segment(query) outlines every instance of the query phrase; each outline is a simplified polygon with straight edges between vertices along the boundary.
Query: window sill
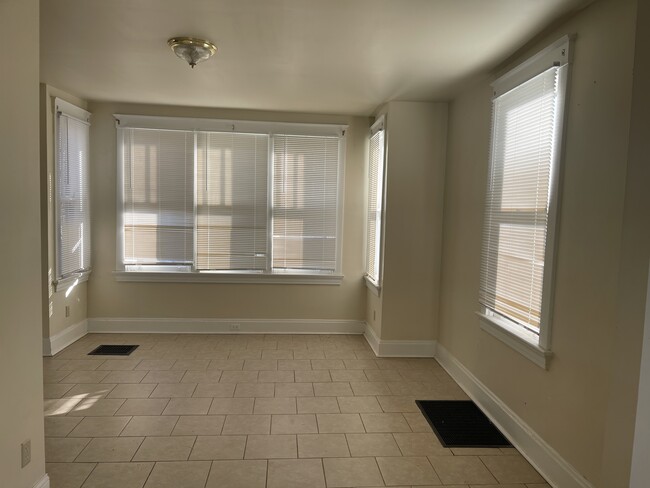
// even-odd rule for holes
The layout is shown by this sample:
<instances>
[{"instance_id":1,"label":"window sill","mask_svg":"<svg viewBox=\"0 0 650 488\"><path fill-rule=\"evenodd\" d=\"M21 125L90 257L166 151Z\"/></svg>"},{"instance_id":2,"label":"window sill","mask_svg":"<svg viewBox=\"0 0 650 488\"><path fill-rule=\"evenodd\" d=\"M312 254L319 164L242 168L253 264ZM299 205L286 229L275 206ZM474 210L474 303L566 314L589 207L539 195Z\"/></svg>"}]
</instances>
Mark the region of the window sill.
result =
<instances>
[{"instance_id":1,"label":"window sill","mask_svg":"<svg viewBox=\"0 0 650 488\"><path fill-rule=\"evenodd\" d=\"M159 282L182 283L214 283L237 284L308 284L331 285L340 285L344 277L340 275L289 274L264 274L202 273L162 272L141 272L113 271L115 280L121 282Z\"/></svg>"},{"instance_id":2,"label":"window sill","mask_svg":"<svg viewBox=\"0 0 650 488\"><path fill-rule=\"evenodd\" d=\"M381 286L377 284L376 284L367 277L369 276L364 276L364 279L366 286L375 296L379 297L381 292Z\"/></svg>"},{"instance_id":3,"label":"window sill","mask_svg":"<svg viewBox=\"0 0 650 488\"><path fill-rule=\"evenodd\" d=\"M52 282L53 287L55 292L66 290L81 283L88 281L90 275L93 270L87 270L82 272L76 273Z\"/></svg>"},{"instance_id":4,"label":"window sill","mask_svg":"<svg viewBox=\"0 0 650 488\"><path fill-rule=\"evenodd\" d=\"M512 326L506 322L496 317L490 316L480 312L476 312L480 319L480 325L481 329L498 339L518 352L541 368L546 370L550 359L554 354L550 351L542 348L537 344L538 339L536 335L531 332L522 331Z\"/></svg>"}]
</instances>

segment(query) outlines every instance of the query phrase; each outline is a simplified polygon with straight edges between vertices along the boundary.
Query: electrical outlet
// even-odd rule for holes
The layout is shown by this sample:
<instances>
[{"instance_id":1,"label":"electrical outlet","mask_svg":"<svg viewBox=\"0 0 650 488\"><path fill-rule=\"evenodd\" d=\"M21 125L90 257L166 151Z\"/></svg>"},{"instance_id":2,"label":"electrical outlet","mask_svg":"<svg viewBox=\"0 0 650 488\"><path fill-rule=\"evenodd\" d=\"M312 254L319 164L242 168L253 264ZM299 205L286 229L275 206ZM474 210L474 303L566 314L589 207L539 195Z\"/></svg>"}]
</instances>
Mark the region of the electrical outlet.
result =
<instances>
[{"instance_id":1,"label":"electrical outlet","mask_svg":"<svg viewBox=\"0 0 650 488\"><path fill-rule=\"evenodd\" d=\"M23 468L28 465L31 461L31 440L28 440L21 444L21 467Z\"/></svg>"},{"instance_id":2,"label":"electrical outlet","mask_svg":"<svg viewBox=\"0 0 650 488\"><path fill-rule=\"evenodd\" d=\"M65 318L70 317L70 307L71 306L67 305L65 307Z\"/></svg>"},{"instance_id":3,"label":"electrical outlet","mask_svg":"<svg viewBox=\"0 0 650 488\"><path fill-rule=\"evenodd\" d=\"M240 329L240 324L238 323L234 323L230 325L230 330L233 331L239 331Z\"/></svg>"}]
</instances>

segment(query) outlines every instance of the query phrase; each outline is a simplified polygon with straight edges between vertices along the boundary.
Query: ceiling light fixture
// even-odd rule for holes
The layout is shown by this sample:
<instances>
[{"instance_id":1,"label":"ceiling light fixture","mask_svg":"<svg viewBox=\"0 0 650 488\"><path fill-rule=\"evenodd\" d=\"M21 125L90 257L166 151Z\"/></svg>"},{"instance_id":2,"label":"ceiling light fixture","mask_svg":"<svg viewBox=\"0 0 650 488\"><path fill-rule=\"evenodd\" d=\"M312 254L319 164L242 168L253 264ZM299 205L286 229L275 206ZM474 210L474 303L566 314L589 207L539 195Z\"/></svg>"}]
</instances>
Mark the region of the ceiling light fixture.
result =
<instances>
[{"instance_id":1,"label":"ceiling light fixture","mask_svg":"<svg viewBox=\"0 0 650 488\"><path fill-rule=\"evenodd\" d=\"M208 59L217 52L217 47L211 42L207 40L189 37L175 37L168 40L168 44L175 54L180 58L184 60L193 68L199 63Z\"/></svg>"}]
</instances>

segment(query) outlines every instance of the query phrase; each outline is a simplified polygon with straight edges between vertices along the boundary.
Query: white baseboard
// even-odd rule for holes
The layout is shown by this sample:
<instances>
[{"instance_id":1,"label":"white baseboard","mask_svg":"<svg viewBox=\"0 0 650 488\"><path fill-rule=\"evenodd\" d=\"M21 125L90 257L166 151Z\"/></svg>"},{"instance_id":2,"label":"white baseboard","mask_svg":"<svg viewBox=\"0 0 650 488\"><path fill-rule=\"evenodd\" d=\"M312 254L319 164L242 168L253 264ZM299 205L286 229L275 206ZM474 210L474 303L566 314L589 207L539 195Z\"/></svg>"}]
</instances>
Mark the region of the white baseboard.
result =
<instances>
[{"instance_id":1,"label":"white baseboard","mask_svg":"<svg viewBox=\"0 0 650 488\"><path fill-rule=\"evenodd\" d=\"M206 318L88 318L88 332L95 333L159 333L230 334L360 334L364 332L365 323L361 321L349 320L317 319L228 319Z\"/></svg>"},{"instance_id":2,"label":"white baseboard","mask_svg":"<svg viewBox=\"0 0 650 488\"><path fill-rule=\"evenodd\" d=\"M479 380L440 344L438 344L435 357L441 365L509 440L552 486L558 488L594 488L592 484L587 480L556 451L537 434L500 399Z\"/></svg>"},{"instance_id":3,"label":"white baseboard","mask_svg":"<svg viewBox=\"0 0 650 488\"><path fill-rule=\"evenodd\" d=\"M364 336L376 355L379 357L434 357L436 350L436 341L417 340L413 341L401 340L381 340L376 334L373 328L369 325L365 324Z\"/></svg>"},{"instance_id":4,"label":"white baseboard","mask_svg":"<svg viewBox=\"0 0 650 488\"><path fill-rule=\"evenodd\" d=\"M88 331L88 320L85 319L66 328L60 332L48 338L43 338L43 356L53 356L69 345L86 335Z\"/></svg>"},{"instance_id":5,"label":"white baseboard","mask_svg":"<svg viewBox=\"0 0 650 488\"><path fill-rule=\"evenodd\" d=\"M44 474L42 478L35 484L33 488L50 488L50 480L48 475Z\"/></svg>"}]
</instances>

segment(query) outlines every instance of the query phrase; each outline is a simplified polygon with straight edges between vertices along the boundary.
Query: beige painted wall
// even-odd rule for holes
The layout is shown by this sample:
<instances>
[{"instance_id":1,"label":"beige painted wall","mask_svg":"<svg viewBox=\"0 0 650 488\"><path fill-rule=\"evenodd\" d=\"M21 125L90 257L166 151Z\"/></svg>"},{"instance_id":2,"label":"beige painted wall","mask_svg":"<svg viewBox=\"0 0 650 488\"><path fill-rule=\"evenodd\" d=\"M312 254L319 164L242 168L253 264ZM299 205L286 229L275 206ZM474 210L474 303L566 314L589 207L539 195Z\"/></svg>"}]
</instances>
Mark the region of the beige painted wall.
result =
<instances>
[{"instance_id":1,"label":"beige painted wall","mask_svg":"<svg viewBox=\"0 0 650 488\"><path fill-rule=\"evenodd\" d=\"M0 399L0 485L9 488L32 488L44 475L44 448L41 341L42 330L41 317L40 248L39 147L39 2L35 0L3 0L0 4L0 30L16 49L6 49L3 55L4 64L1 75L0 108L4 116L0 119L0 197L1 218L3 231L0 235L0 252L4 256L2 290L0 297L0 381L3 390ZM20 444L31 438L32 462L21 470Z\"/></svg>"},{"instance_id":2,"label":"beige painted wall","mask_svg":"<svg viewBox=\"0 0 650 488\"><path fill-rule=\"evenodd\" d=\"M383 271L380 298L376 297L368 289L366 319L382 340L432 340L436 338L442 245L443 204L447 130L447 105L443 103L411 102L390 102L379 112L387 115L387 146Z\"/></svg>"},{"instance_id":3,"label":"beige painted wall","mask_svg":"<svg viewBox=\"0 0 650 488\"><path fill-rule=\"evenodd\" d=\"M49 85L40 84L40 126L41 186L41 195L48 195L41 202L41 215L43 216L41 224L42 253L43 321L43 338L50 338L68 327L78 323L87 318L87 283L83 282L78 285L56 290L52 283L55 278L55 210L54 205L53 184L55 180L54 169L55 156L54 137L54 99L58 97L83 109L87 109L87 102L72 95ZM70 306L70 317L65 316L65 306Z\"/></svg>"},{"instance_id":4,"label":"beige painted wall","mask_svg":"<svg viewBox=\"0 0 650 488\"><path fill-rule=\"evenodd\" d=\"M614 329L617 322L618 275L624 210L631 95L636 2L632 0L601 0L546 35L505 68L511 67L564 34L577 33L570 86L560 214L552 331L552 348L555 354L548 371L543 370L495 338L480 330L477 316L480 250L489 143L491 89L487 80L465 92L451 104L447 175L446 180L442 287L439 342L595 486L613 488L626 486L622 478L610 483L604 473L614 467L603 466L604 426L606 421L619 422L607 415L608 371L619 358L610 356ZM619 354L629 353L623 346Z\"/></svg>"},{"instance_id":5,"label":"beige painted wall","mask_svg":"<svg viewBox=\"0 0 650 488\"><path fill-rule=\"evenodd\" d=\"M135 105L111 103L91 103L89 108L93 115L91 130L91 200L93 216L93 273L88 283L88 317L256 318L265 319L344 319L363 320L365 313L365 290L362 279L363 271L363 237L365 212L364 169L367 147L368 118L229 110ZM116 282L111 273L115 270L116 216L116 131L113 113L279 121L348 124L345 184L343 247L343 272L345 277L341 286L317 285L166 283L134 283Z\"/></svg>"}]
</instances>

